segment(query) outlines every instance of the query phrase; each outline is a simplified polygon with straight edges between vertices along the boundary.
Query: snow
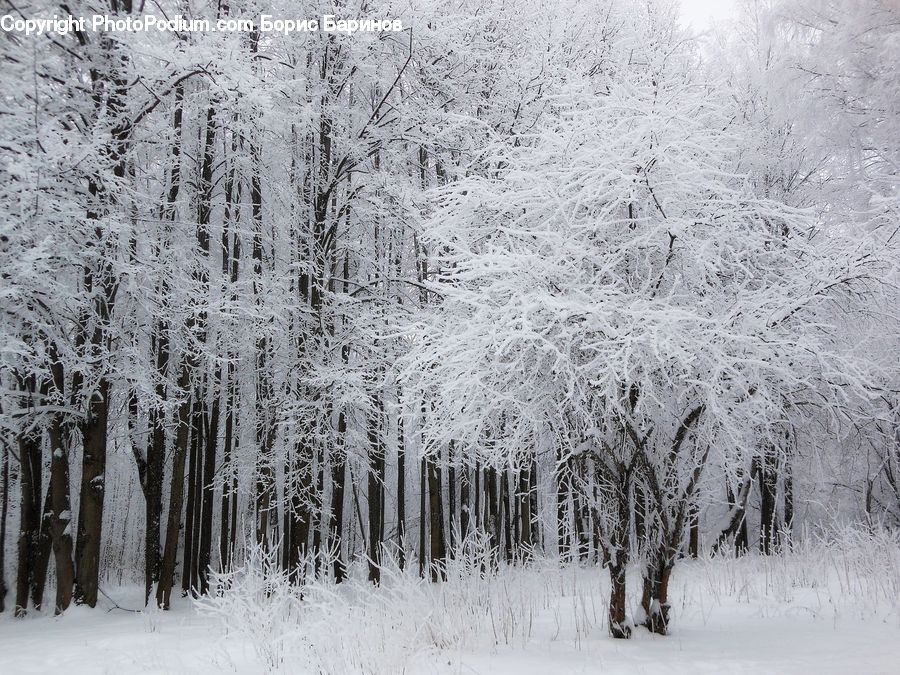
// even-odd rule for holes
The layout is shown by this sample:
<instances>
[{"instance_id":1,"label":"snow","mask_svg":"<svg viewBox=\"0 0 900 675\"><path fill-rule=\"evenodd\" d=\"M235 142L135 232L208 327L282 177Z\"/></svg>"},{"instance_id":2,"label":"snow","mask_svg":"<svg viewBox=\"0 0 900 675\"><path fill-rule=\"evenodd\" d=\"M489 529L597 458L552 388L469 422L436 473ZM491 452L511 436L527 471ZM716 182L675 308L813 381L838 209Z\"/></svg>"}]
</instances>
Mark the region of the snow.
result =
<instances>
[{"instance_id":1,"label":"snow","mask_svg":"<svg viewBox=\"0 0 900 675\"><path fill-rule=\"evenodd\" d=\"M263 633L243 633L231 622L181 599L171 611L130 612L117 609L104 597L105 609L73 608L62 617L13 619L7 613L0 621L0 653L4 653L4 673L41 673L64 669L67 675L90 673L271 673L258 654L259 642L275 636L293 636L280 653L282 673L362 672L349 664L361 660L367 672L516 674L571 673L779 673L783 674L896 673L900 657L900 602L887 578L879 595L872 576L852 562L825 580L815 580L823 568L752 556L740 560L683 562L676 569L672 635L663 638L638 628L630 641L610 639L605 628L606 572L593 566L556 569L538 563L528 571L510 567L491 580L473 584L458 577L438 586L417 581L412 574L388 581L383 589L368 592L351 580L340 593L329 587L330 603L317 619L314 612L286 633L274 611ZM121 607L139 607L143 591L135 586L106 590ZM479 607L491 615L486 624L461 625L461 617L473 617ZM629 579L632 597L638 587L637 577ZM316 608L318 594L314 589L308 602ZM448 644L437 647L434 639L443 636ZM862 598L863 588L874 594L872 598Z\"/></svg>"}]
</instances>

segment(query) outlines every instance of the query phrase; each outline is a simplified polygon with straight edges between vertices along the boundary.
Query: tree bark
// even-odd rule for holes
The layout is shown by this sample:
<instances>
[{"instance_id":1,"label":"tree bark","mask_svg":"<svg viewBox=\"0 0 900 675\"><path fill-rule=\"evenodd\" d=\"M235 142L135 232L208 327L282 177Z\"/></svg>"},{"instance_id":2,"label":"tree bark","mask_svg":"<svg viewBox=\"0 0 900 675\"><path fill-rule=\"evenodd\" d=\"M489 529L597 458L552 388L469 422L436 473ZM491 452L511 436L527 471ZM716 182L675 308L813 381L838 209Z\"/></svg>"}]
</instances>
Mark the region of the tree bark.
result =
<instances>
[{"instance_id":1,"label":"tree bark","mask_svg":"<svg viewBox=\"0 0 900 675\"><path fill-rule=\"evenodd\" d=\"M67 609L72 599L75 572L72 554L73 546L71 528L71 518L67 430L58 413L54 415L48 428L51 454L51 473L49 490L51 495L50 525L56 572L56 596L55 613L59 614Z\"/></svg>"},{"instance_id":2,"label":"tree bark","mask_svg":"<svg viewBox=\"0 0 900 675\"><path fill-rule=\"evenodd\" d=\"M447 455L448 453L448 533L449 539L448 552L451 557L455 554L456 544L455 536L456 536L455 524L456 520L456 471L453 454L454 444L451 442L448 446Z\"/></svg>"},{"instance_id":3,"label":"tree bark","mask_svg":"<svg viewBox=\"0 0 900 675\"><path fill-rule=\"evenodd\" d=\"M571 548L569 536L570 530L567 514L568 485L565 476L565 468L558 453L557 455L557 466L555 474L556 484L556 507L557 525L558 553L561 561L567 561L571 553Z\"/></svg>"},{"instance_id":4,"label":"tree bark","mask_svg":"<svg viewBox=\"0 0 900 675\"><path fill-rule=\"evenodd\" d=\"M427 492L426 483L426 462L424 458L420 458L420 472L419 491L420 495L419 514L419 576L424 578L425 574L425 569L428 559L428 554L426 550L426 535L427 521L426 496Z\"/></svg>"},{"instance_id":5,"label":"tree bark","mask_svg":"<svg viewBox=\"0 0 900 675\"><path fill-rule=\"evenodd\" d=\"M776 534L779 529L777 521L776 505L777 493L777 473L775 449L769 446L760 460L759 482L761 499L760 504L760 551L764 554L768 555L774 552L774 547Z\"/></svg>"},{"instance_id":6,"label":"tree bark","mask_svg":"<svg viewBox=\"0 0 900 675\"><path fill-rule=\"evenodd\" d=\"M335 583L340 583L344 580L346 572L342 548L342 536L344 521L344 490L346 467L346 457L345 450L342 446L338 451L338 456L332 458L331 471L331 481L332 485L328 548L334 557L333 564L333 572ZM343 411L339 414L338 427L338 437L343 440L346 436L346 419Z\"/></svg>"},{"instance_id":7,"label":"tree bark","mask_svg":"<svg viewBox=\"0 0 900 675\"><path fill-rule=\"evenodd\" d=\"M430 525L430 569L431 581L436 582L446 578L445 562L446 556L446 548L444 532L442 497L440 470L434 459L426 458L428 481Z\"/></svg>"},{"instance_id":8,"label":"tree bark","mask_svg":"<svg viewBox=\"0 0 900 675\"><path fill-rule=\"evenodd\" d=\"M16 581L15 616L24 616L27 610L29 593L33 580L35 561L37 553L41 510L41 476L42 472L41 441L40 436L30 429L18 435L20 497L17 576ZM29 400L35 395L33 378L21 380L21 391L29 393Z\"/></svg>"},{"instance_id":9,"label":"tree bark","mask_svg":"<svg viewBox=\"0 0 900 675\"><path fill-rule=\"evenodd\" d=\"M2 507L0 507L0 614L5 610L5 602L7 594L7 589L5 573L5 563L6 533L9 497L9 449L5 441L0 440L0 450L2 450L2 467L0 467L0 488L3 492L2 503Z\"/></svg>"},{"instance_id":10,"label":"tree bark","mask_svg":"<svg viewBox=\"0 0 900 675\"><path fill-rule=\"evenodd\" d=\"M627 624L626 615L626 569L624 564L610 564L609 571L611 585L608 615L608 625L611 637L619 639L626 639L631 637L631 627Z\"/></svg>"},{"instance_id":11,"label":"tree bark","mask_svg":"<svg viewBox=\"0 0 900 675\"><path fill-rule=\"evenodd\" d=\"M490 546L492 550L492 555L495 556L499 550L501 543L501 526L498 505L498 498L497 471L495 467L490 467L486 469L487 497L487 503L488 521L487 526L490 538Z\"/></svg>"},{"instance_id":12,"label":"tree bark","mask_svg":"<svg viewBox=\"0 0 900 675\"><path fill-rule=\"evenodd\" d=\"M521 467L518 473L518 488L516 497L518 502L518 509L520 520L520 555L525 559L530 558L532 549L531 528L532 513L531 515L531 501L529 497L529 483L528 478L529 472L526 467Z\"/></svg>"},{"instance_id":13,"label":"tree bark","mask_svg":"<svg viewBox=\"0 0 900 675\"><path fill-rule=\"evenodd\" d=\"M504 549L505 559L507 563L511 563L513 559L512 534L512 518L510 512L510 483L512 479L509 468L505 468L500 475L501 485L501 517L503 521Z\"/></svg>"},{"instance_id":14,"label":"tree bark","mask_svg":"<svg viewBox=\"0 0 900 675\"><path fill-rule=\"evenodd\" d=\"M466 543L470 527L470 470L467 466L463 466L460 476L460 498L459 521L459 530L460 542Z\"/></svg>"},{"instance_id":15,"label":"tree bark","mask_svg":"<svg viewBox=\"0 0 900 675\"><path fill-rule=\"evenodd\" d=\"M381 433L383 417L383 410L380 397L372 395L372 408L368 425L369 457L368 484L368 528L369 532L368 543L369 570L368 575L369 581L376 585L380 584L381 576L381 558L383 538L382 526L383 520L384 498L385 456Z\"/></svg>"},{"instance_id":16,"label":"tree bark","mask_svg":"<svg viewBox=\"0 0 900 675\"><path fill-rule=\"evenodd\" d=\"M195 391L194 409L191 416L192 422L189 445L189 459L187 477L187 497L183 537L183 553L181 583L183 598L194 592L196 588L195 563L196 557L195 540L195 534L199 524L198 511L197 489L198 459L200 439L198 417L201 413L197 409L199 402Z\"/></svg>"},{"instance_id":17,"label":"tree bark","mask_svg":"<svg viewBox=\"0 0 900 675\"><path fill-rule=\"evenodd\" d=\"M180 369L178 389L182 394L183 398L178 407L176 432L165 543L156 597L158 605L163 609L169 609L175 571L179 534L181 525L185 476L185 462L189 437L191 411L190 380L191 364L190 359L186 358Z\"/></svg>"},{"instance_id":18,"label":"tree bark","mask_svg":"<svg viewBox=\"0 0 900 675\"><path fill-rule=\"evenodd\" d=\"M406 473L405 469L406 459L404 431L402 415L398 415L398 447L397 470L397 512L398 526L397 531L398 553L398 563L401 570L405 569L406 559L405 541L406 537Z\"/></svg>"},{"instance_id":19,"label":"tree bark","mask_svg":"<svg viewBox=\"0 0 900 675\"><path fill-rule=\"evenodd\" d=\"M77 604L86 604L91 607L96 606L99 580L100 547L102 538L103 508L104 504L109 399L111 390L109 382L105 376L100 378L97 391L92 393L88 409L87 421L82 425L83 455L78 524L78 534L75 547L76 571L74 597ZM102 319L108 319L107 308Z\"/></svg>"},{"instance_id":20,"label":"tree bark","mask_svg":"<svg viewBox=\"0 0 900 675\"><path fill-rule=\"evenodd\" d=\"M700 529L699 512L696 505L691 506L689 538L688 549L689 556L695 559L699 556Z\"/></svg>"}]
</instances>

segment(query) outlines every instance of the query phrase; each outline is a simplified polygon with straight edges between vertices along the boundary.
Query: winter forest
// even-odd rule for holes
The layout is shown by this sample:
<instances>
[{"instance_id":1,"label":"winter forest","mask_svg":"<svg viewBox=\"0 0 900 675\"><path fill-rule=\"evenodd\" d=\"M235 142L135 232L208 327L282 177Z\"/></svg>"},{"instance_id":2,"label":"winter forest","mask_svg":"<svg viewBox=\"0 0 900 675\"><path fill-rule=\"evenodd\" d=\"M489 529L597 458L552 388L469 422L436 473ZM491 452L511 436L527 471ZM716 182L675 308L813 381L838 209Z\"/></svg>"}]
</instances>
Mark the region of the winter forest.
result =
<instances>
[{"instance_id":1,"label":"winter forest","mask_svg":"<svg viewBox=\"0 0 900 675\"><path fill-rule=\"evenodd\" d=\"M900 646L900 6L897 0L734 0L717 20L698 24L676 0L68 0L0 0L0 290L0 668L1 672L235 673L896 672ZM25 31L26 18L185 19L174 31L61 26ZM231 22L234 30L196 30L193 19ZM325 30L327 15L368 25ZM318 30L279 22L275 19L318 20Z\"/></svg>"}]
</instances>

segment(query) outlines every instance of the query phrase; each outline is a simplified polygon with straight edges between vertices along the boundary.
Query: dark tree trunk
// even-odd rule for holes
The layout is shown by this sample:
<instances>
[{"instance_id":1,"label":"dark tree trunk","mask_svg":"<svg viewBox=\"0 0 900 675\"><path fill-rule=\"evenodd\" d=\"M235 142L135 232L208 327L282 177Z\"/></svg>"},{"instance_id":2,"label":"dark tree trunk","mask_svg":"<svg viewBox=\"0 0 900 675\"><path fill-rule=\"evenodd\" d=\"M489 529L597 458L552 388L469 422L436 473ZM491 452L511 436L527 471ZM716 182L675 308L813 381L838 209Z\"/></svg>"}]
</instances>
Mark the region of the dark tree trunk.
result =
<instances>
[{"instance_id":1,"label":"dark tree trunk","mask_svg":"<svg viewBox=\"0 0 900 675\"><path fill-rule=\"evenodd\" d=\"M609 541L603 544L603 556L604 564L609 570L611 585L608 613L608 624L611 637L619 639L631 638L631 628L626 619L626 573L630 548L632 484L625 466L620 464L615 473L603 476L604 493L613 495L609 508L614 508L616 521L607 533ZM599 513L595 518L599 519Z\"/></svg>"},{"instance_id":2,"label":"dark tree trunk","mask_svg":"<svg viewBox=\"0 0 900 675\"><path fill-rule=\"evenodd\" d=\"M503 522L504 546L505 559L509 564L513 559L512 536L512 518L510 512L510 483L512 479L510 470L507 468L500 474L501 484L501 515Z\"/></svg>"},{"instance_id":3,"label":"dark tree trunk","mask_svg":"<svg viewBox=\"0 0 900 675\"><path fill-rule=\"evenodd\" d=\"M5 601L7 593L7 589L5 573L5 563L6 533L9 497L9 449L4 441L0 440L0 450L2 450L2 466L0 466L0 488L3 492L2 503L2 507L0 507L0 614L5 610Z\"/></svg>"},{"instance_id":4,"label":"dark tree trunk","mask_svg":"<svg viewBox=\"0 0 900 675\"><path fill-rule=\"evenodd\" d=\"M151 437L147 450L144 486L146 531L145 532L145 606L149 601L153 584L159 579L160 549L160 534L162 514L162 501L166 444L165 413L155 405L150 411L150 429ZM165 379L168 369L168 327L158 323L155 339L157 375L160 379L156 386L156 394L160 401L164 401L166 397Z\"/></svg>"},{"instance_id":5,"label":"dark tree trunk","mask_svg":"<svg viewBox=\"0 0 900 675\"><path fill-rule=\"evenodd\" d=\"M794 513L794 499L793 476L790 458L787 458L784 466L783 489L784 495L784 544L790 547L791 541Z\"/></svg>"},{"instance_id":6,"label":"dark tree trunk","mask_svg":"<svg viewBox=\"0 0 900 675\"><path fill-rule=\"evenodd\" d=\"M77 604L86 604L91 607L96 606L98 592L100 552L105 485L108 415L110 384L105 377L101 377L96 391L92 393L88 409L88 418L82 426L83 454L77 537L75 551L76 571L74 598Z\"/></svg>"},{"instance_id":7,"label":"dark tree trunk","mask_svg":"<svg viewBox=\"0 0 900 675\"><path fill-rule=\"evenodd\" d=\"M274 475L271 454L275 439L274 398L270 369L270 345L266 334L261 334L256 337L256 411L257 415L256 440L259 448L257 466L256 497L256 542L267 552L271 549L270 532L273 526L277 530L278 521ZM264 267L262 194L260 149L255 140L250 147L252 169L250 175L251 214L253 226L252 250L253 268L253 294L259 304L264 292L262 285ZM313 310L318 313L321 304L313 301Z\"/></svg>"},{"instance_id":8,"label":"dark tree trunk","mask_svg":"<svg viewBox=\"0 0 900 675\"><path fill-rule=\"evenodd\" d=\"M220 568L227 571L231 566L234 544L234 535L230 530L230 519L237 514L237 479L231 462L237 448L237 434L235 428L235 411L238 401L238 394L234 363L236 355L229 350L224 380L220 385L224 392L224 417L222 469L226 477L222 484L220 535ZM226 281L232 303L237 301L236 285L238 278L241 249L239 236L232 226L235 220L241 197L241 186L236 165L233 161L225 174L225 210L221 238L222 275ZM231 149L234 154L238 149L238 134L232 134Z\"/></svg>"},{"instance_id":9,"label":"dark tree trunk","mask_svg":"<svg viewBox=\"0 0 900 675\"><path fill-rule=\"evenodd\" d=\"M41 440L39 435L32 430L19 435L18 444L20 465L19 472L19 480L21 492L19 533L18 538L18 561L16 581L15 616L23 616L27 610L29 593L33 580L34 569L38 548L38 540L40 531L42 466ZM34 394L32 385L26 382L22 385L22 390Z\"/></svg>"},{"instance_id":10,"label":"dark tree trunk","mask_svg":"<svg viewBox=\"0 0 900 675\"><path fill-rule=\"evenodd\" d=\"M380 398L373 396L371 416L368 423L369 459L368 484L368 509L369 581L378 585L381 579L381 552L383 540L382 524L383 520L385 464L385 457L381 434L383 411Z\"/></svg>"},{"instance_id":11,"label":"dark tree trunk","mask_svg":"<svg viewBox=\"0 0 900 675\"><path fill-rule=\"evenodd\" d=\"M203 458L201 517L199 535L199 547L197 559L199 582L199 591L200 595L207 595L209 588L209 576L212 552L213 514L215 490L215 474L220 412L219 387L221 380L221 367L214 377L213 392L214 399L204 429L204 436L205 440Z\"/></svg>"},{"instance_id":12,"label":"dark tree trunk","mask_svg":"<svg viewBox=\"0 0 900 675\"><path fill-rule=\"evenodd\" d=\"M191 363L187 358L179 373L178 389L183 397L177 412L177 422L165 542L156 597L158 605L163 609L170 609L171 592L174 582L179 533L182 521L185 474L185 462L189 437L191 413L190 381Z\"/></svg>"},{"instance_id":13,"label":"dark tree trunk","mask_svg":"<svg viewBox=\"0 0 900 675\"><path fill-rule=\"evenodd\" d=\"M529 479L529 484L530 492L529 497L530 503L531 533L531 539L532 545L536 548L542 548L542 538L540 520L535 516L539 513L537 482L537 463L532 459L530 464Z\"/></svg>"},{"instance_id":14,"label":"dark tree trunk","mask_svg":"<svg viewBox=\"0 0 900 675\"><path fill-rule=\"evenodd\" d=\"M495 467L491 467L486 470L488 523L487 525L490 538L490 545L494 556L498 552L501 544L501 528L500 517L498 507L498 488L497 471Z\"/></svg>"},{"instance_id":15,"label":"dark tree trunk","mask_svg":"<svg viewBox=\"0 0 900 675\"><path fill-rule=\"evenodd\" d=\"M193 592L195 588L194 577L196 549L194 544L196 528L199 523L197 493L198 458L200 438L198 421L199 411L195 408L192 413L192 426L189 444L189 459L187 479L188 487L183 538L183 553L181 583L183 597ZM195 406L200 407L200 402L195 400Z\"/></svg>"},{"instance_id":16,"label":"dark tree trunk","mask_svg":"<svg viewBox=\"0 0 900 675\"><path fill-rule=\"evenodd\" d=\"M624 564L609 565L609 570L611 585L608 615L608 624L611 637L619 639L626 639L631 637L631 629L626 620L626 569Z\"/></svg>"},{"instance_id":17,"label":"dark tree trunk","mask_svg":"<svg viewBox=\"0 0 900 675\"><path fill-rule=\"evenodd\" d=\"M163 485L166 450L166 416L162 406L167 398L166 381L168 377L170 353L169 338L169 323L163 319L157 319L151 339L151 348L155 356L157 382L155 388L157 402L150 410L149 430L151 435L147 448L144 488L145 506L145 606L149 603L154 583L158 582L160 570L160 547ZM169 187L162 219L172 223L177 219L176 205L180 191L181 161L181 133L183 110L183 86L179 85L174 92L173 141L170 152ZM159 290L160 297L168 296L168 280L163 277ZM163 257L167 236L156 249L156 257Z\"/></svg>"},{"instance_id":18,"label":"dark tree trunk","mask_svg":"<svg viewBox=\"0 0 900 675\"><path fill-rule=\"evenodd\" d=\"M40 525L37 535L37 544L32 565L32 576L31 587L32 603L35 609L40 610L43 606L43 598L45 590L50 557L52 550L51 517L52 501L52 491L49 485L46 492L40 517Z\"/></svg>"},{"instance_id":19,"label":"dark tree trunk","mask_svg":"<svg viewBox=\"0 0 900 675\"><path fill-rule=\"evenodd\" d=\"M689 556L696 559L699 555L700 530L699 513L698 509L695 504L689 508L691 508L691 512L689 521L690 525L689 534L688 552Z\"/></svg>"},{"instance_id":20,"label":"dark tree trunk","mask_svg":"<svg viewBox=\"0 0 900 675\"><path fill-rule=\"evenodd\" d=\"M556 507L557 523L558 553L561 560L567 560L571 553L571 547L569 538L570 528L567 516L567 499L569 490L565 474L566 468L563 464L558 454L557 456L556 481Z\"/></svg>"},{"instance_id":21,"label":"dark tree trunk","mask_svg":"<svg viewBox=\"0 0 900 675\"><path fill-rule=\"evenodd\" d=\"M452 442L448 446L448 525L449 544L448 550L451 557L455 554L456 544L455 536L456 536L455 526L456 520L456 471L453 454L454 446Z\"/></svg>"},{"instance_id":22,"label":"dark tree trunk","mask_svg":"<svg viewBox=\"0 0 900 675\"><path fill-rule=\"evenodd\" d=\"M311 525L311 514L305 496L309 494L312 486L312 475L309 459L312 450L307 443L307 428L300 430L303 435L295 450L295 454L291 461L290 471L293 475L290 486L290 499L287 509L289 513L290 530L284 534L290 543L287 565L294 583L299 583L304 577ZM299 485L294 482L299 480Z\"/></svg>"},{"instance_id":23,"label":"dark tree trunk","mask_svg":"<svg viewBox=\"0 0 900 675\"><path fill-rule=\"evenodd\" d=\"M723 545L733 537L735 551L739 556L748 550L748 532L746 520L746 508L749 494L758 471L758 463L754 460L751 466L750 473L743 478L739 491L735 493L730 485L726 483L726 493L729 506L729 518L725 527L719 535L712 548L713 553L717 552Z\"/></svg>"},{"instance_id":24,"label":"dark tree trunk","mask_svg":"<svg viewBox=\"0 0 900 675\"><path fill-rule=\"evenodd\" d=\"M760 461L759 482L761 499L760 504L760 551L767 555L773 553L776 534L779 528L776 520L777 476L776 456L774 448L768 448Z\"/></svg>"},{"instance_id":25,"label":"dark tree trunk","mask_svg":"<svg viewBox=\"0 0 900 675\"><path fill-rule=\"evenodd\" d=\"M236 502L237 492L236 477L231 475L233 469L231 465L235 442L234 423L235 388L233 366L230 360L226 370L226 379L223 385L226 392L225 407L225 423L223 441L223 451L222 464L226 477L222 486L219 552L221 570L230 570L234 543L229 531L230 519L233 509L236 513L237 506Z\"/></svg>"},{"instance_id":26,"label":"dark tree trunk","mask_svg":"<svg viewBox=\"0 0 900 675\"><path fill-rule=\"evenodd\" d=\"M325 464L325 454L320 445L316 453L316 470L315 488L313 495L314 505L312 515L312 546L314 574L319 577L322 557L322 532L323 526L328 524L321 521L325 512L323 506Z\"/></svg>"},{"instance_id":27,"label":"dark tree trunk","mask_svg":"<svg viewBox=\"0 0 900 675\"><path fill-rule=\"evenodd\" d=\"M424 457L420 461L420 478L419 539L419 576L424 577L428 558L428 554L426 550L426 535L427 521L426 498L427 493L426 482L426 463Z\"/></svg>"},{"instance_id":28,"label":"dark tree trunk","mask_svg":"<svg viewBox=\"0 0 900 675\"><path fill-rule=\"evenodd\" d=\"M588 530L585 523L585 510L582 495L577 491L573 491L572 496L574 516L574 533L578 558L583 561L587 559L588 553Z\"/></svg>"},{"instance_id":29,"label":"dark tree trunk","mask_svg":"<svg viewBox=\"0 0 900 675\"><path fill-rule=\"evenodd\" d=\"M643 575L643 590L641 604L645 616L644 624L651 632L661 635L666 635L669 621L670 606L667 599L667 592L672 569L672 562L665 562L670 558L665 554L659 554L649 561Z\"/></svg>"},{"instance_id":30,"label":"dark tree trunk","mask_svg":"<svg viewBox=\"0 0 900 675\"><path fill-rule=\"evenodd\" d=\"M530 557L533 544L531 537L531 521L532 521L530 492L528 477L530 473L526 467L521 467L518 473L518 488L516 498L517 498L520 523L519 529L520 533L520 544L521 548L520 555L524 558Z\"/></svg>"},{"instance_id":31,"label":"dark tree trunk","mask_svg":"<svg viewBox=\"0 0 900 675\"><path fill-rule=\"evenodd\" d=\"M346 571L342 549L342 537L344 518L344 490L346 467L346 457L345 450L342 446L338 451L337 456L332 458L331 471L331 480L332 486L329 531L329 541L328 548L334 557L333 566L333 574L336 583L340 583L344 580ZM340 439L346 439L346 419L343 410L339 415L337 432Z\"/></svg>"},{"instance_id":32,"label":"dark tree trunk","mask_svg":"<svg viewBox=\"0 0 900 675\"><path fill-rule=\"evenodd\" d=\"M459 523L459 534L461 542L465 542L469 533L470 523L470 470L467 466L463 466L460 476L460 500Z\"/></svg>"},{"instance_id":33,"label":"dark tree trunk","mask_svg":"<svg viewBox=\"0 0 900 675\"><path fill-rule=\"evenodd\" d=\"M445 578L445 569L446 549L444 531L442 497L440 470L437 464L433 458L426 458L428 481L430 525L430 568L431 580L435 582Z\"/></svg>"},{"instance_id":34,"label":"dark tree trunk","mask_svg":"<svg viewBox=\"0 0 900 675\"><path fill-rule=\"evenodd\" d=\"M73 545L71 533L71 519L68 448L68 430L58 415L54 415L48 429L51 454L51 470L49 492L51 494L50 525L56 572L56 597L55 612L59 614L67 609L71 602L75 577L73 557Z\"/></svg>"},{"instance_id":35,"label":"dark tree trunk","mask_svg":"<svg viewBox=\"0 0 900 675\"><path fill-rule=\"evenodd\" d=\"M401 570L405 569L406 559L405 541L406 537L406 473L405 469L406 457L402 414L398 419L398 447L397 470L397 512L398 526L397 530L398 552L398 563Z\"/></svg>"},{"instance_id":36,"label":"dark tree trunk","mask_svg":"<svg viewBox=\"0 0 900 675\"><path fill-rule=\"evenodd\" d=\"M480 533L483 529L483 504L482 471L480 462L476 461L474 471L474 501L475 511L474 522L475 530Z\"/></svg>"}]
</instances>

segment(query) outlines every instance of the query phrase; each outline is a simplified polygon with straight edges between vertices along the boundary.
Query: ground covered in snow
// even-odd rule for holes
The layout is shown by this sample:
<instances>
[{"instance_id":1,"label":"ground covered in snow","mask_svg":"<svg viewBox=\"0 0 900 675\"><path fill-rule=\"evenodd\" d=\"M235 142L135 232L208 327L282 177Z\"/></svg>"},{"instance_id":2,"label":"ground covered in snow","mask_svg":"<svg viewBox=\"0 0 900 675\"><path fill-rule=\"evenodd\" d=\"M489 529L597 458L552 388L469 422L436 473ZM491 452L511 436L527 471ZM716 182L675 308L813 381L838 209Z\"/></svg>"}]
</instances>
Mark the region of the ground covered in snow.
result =
<instances>
[{"instance_id":1,"label":"ground covered in snow","mask_svg":"<svg viewBox=\"0 0 900 675\"><path fill-rule=\"evenodd\" d=\"M611 640L606 633L604 612L608 589L604 571L592 566L564 566L542 560L525 569L509 567L486 579L461 562L452 565L448 582L435 585L419 581L413 573L387 572L381 589L371 590L359 569L345 585L315 584L304 588L302 598L283 580L264 574L261 564L252 565L228 582L233 590L209 601L190 603L186 600L169 612L154 610L135 612L112 608L109 600L101 611L74 608L58 619L35 615L14 621L7 613L0 621L0 645L4 673L244 673L282 672L299 673L592 673L900 673L900 553L893 539L870 545L817 544L782 556L691 561L678 565L674 581L672 635L661 638L638 628L630 641ZM140 604L139 588L106 589L122 608ZM638 577L631 580L630 599L637 602Z\"/></svg>"}]
</instances>

